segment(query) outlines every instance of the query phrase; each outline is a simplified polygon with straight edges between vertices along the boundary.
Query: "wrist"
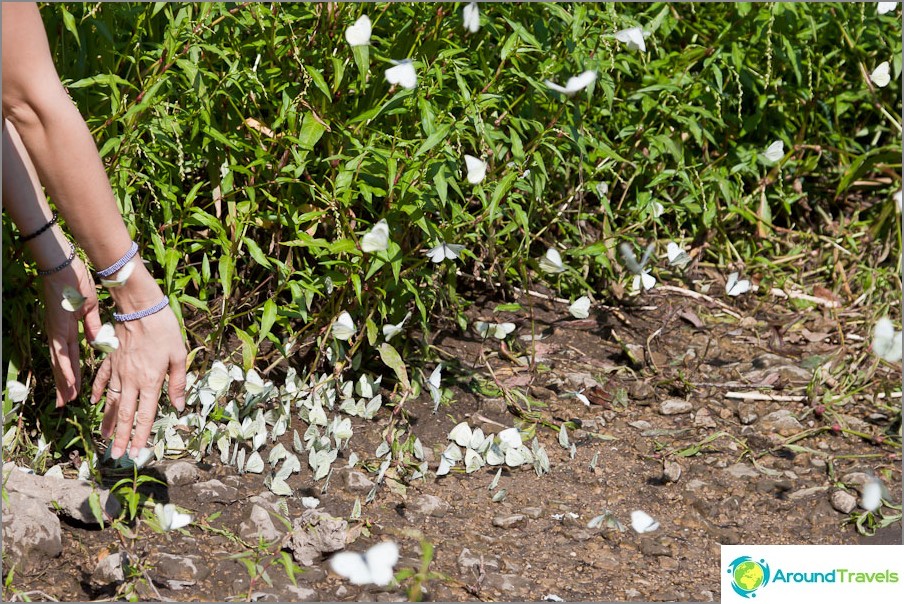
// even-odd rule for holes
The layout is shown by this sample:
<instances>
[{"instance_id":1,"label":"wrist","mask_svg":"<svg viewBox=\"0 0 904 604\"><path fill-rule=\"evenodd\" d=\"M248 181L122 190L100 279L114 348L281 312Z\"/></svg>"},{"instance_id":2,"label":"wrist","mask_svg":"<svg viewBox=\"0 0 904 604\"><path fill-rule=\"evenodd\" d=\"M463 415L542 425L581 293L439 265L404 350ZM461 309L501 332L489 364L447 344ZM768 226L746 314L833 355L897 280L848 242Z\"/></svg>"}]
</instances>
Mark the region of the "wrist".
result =
<instances>
[{"instance_id":1,"label":"wrist","mask_svg":"<svg viewBox=\"0 0 904 604\"><path fill-rule=\"evenodd\" d=\"M163 296L163 292L140 258L136 256L132 261L136 265L131 275L125 284L111 289L109 291L119 313L127 314L137 312L151 307L160 302Z\"/></svg>"},{"instance_id":2,"label":"wrist","mask_svg":"<svg viewBox=\"0 0 904 604\"><path fill-rule=\"evenodd\" d=\"M39 269L49 269L58 266L62 263L69 257L71 246L69 241L59 228L53 228L40 236L29 241L25 244L35 262Z\"/></svg>"}]
</instances>

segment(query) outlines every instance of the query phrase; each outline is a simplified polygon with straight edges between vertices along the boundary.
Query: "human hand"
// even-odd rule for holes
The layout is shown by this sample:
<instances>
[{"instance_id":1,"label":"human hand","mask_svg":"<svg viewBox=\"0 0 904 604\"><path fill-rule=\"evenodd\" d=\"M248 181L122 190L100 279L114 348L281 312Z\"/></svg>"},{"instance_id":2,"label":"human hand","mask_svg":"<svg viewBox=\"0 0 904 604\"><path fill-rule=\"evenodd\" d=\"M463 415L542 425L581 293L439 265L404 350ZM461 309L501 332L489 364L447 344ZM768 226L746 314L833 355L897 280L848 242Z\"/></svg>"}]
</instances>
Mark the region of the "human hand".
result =
<instances>
[{"instance_id":1,"label":"human hand","mask_svg":"<svg viewBox=\"0 0 904 604\"><path fill-rule=\"evenodd\" d=\"M93 383L92 403L99 401L106 389L106 402L101 431L104 440L114 436L111 457L116 459L128 450L130 457L136 457L140 449L146 446L155 418L164 379L168 374L168 390L170 401L179 412L185 409L186 353L178 320L170 307L166 307L161 311L139 320L117 323L115 327L120 346L104 360ZM127 448L131 437L131 446Z\"/></svg>"},{"instance_id":2,"label":"human hand","mask_svg":"<svg viewBox=\"0 0 904 604\"><path fill-rule=\"evenodd\" d=\"M82 261L76 256L68 267L58 272L42 277L42 286L45 305L45 328L47 333L53 373L56 385L56 407L60 408L77 397L81 384L78 321L83 320L88 341L94 341L101 326L95 283ZM64 290L70 286L85 298L84 303L74 312L63 309Z\"/></svg>"}]
</instances>

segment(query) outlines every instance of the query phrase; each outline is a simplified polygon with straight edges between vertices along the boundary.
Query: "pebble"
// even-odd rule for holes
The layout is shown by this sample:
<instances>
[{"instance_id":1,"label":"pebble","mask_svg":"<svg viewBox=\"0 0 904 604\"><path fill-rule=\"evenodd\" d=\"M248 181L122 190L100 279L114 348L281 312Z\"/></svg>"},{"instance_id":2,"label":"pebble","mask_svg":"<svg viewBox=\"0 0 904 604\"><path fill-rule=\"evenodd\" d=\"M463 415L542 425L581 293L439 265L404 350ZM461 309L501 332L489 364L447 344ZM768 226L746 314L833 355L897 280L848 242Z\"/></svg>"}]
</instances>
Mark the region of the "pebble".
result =
<instances>
[{"instance_id":1,"label":"pebble","mask_svg":"<svg viewBox=\"0 0 904 604\"><path fill-rule=\"evenodd\" d=\"M492 525L499 528L507 529L512 528L521 524L526 520L526 516L523 514L512 514L508 515L502 515L494 517L492 521Z\"/></svg>"},{"instance_id":2,"label":"pebble","mask_svg":"<svg viewBox=\"0 0 904 604\"><path fill-rule=\"evenodd\" d=\"M229 504L233 503L238 500L239 492L237 488L224 484L221 480L213 479L204 482L193 484L191 488L198 498L209 502Z\"/></svg>"},{"instance_id":3,"label":"pebble","mask_svg":"<svg viewBox=\"0 0 904 604\"><path fill-rule=\"evenodd\" d=\"M642 554L649 556L671 556L671 551L667 544L657 539L645 538L641 538L640 543L640 550Z\"/></svg>"},{"instance_id":4,"label":"pebble","mask_svg":"<svg viewBox=\"0 0 904 604\"><path fill-rule=\"evenodd\" d=\"M335 552L345 548L348 531L348 523L343 519L337 518L317 509L307 509L293 521L293 529L286 540L284 546L291 550L295 561L304 566L311 566L322 554Z\"/></svg>"},{"instance_id":5,"label":"pebble","mask_svg":"<svg viewBox=\"0 0 904 604\"><path fill-rule=\"evenodd\" d=\"M655 391L652 385L646 381L638 381L629 385L627 389L630 397L635 400L643 400L651 398L655 395Z\"/></svg>"},{"instance_id":6,"label":"pebble","mask_svg":"<svg viewBox=\"0 0 904 604\"><path fill-rule=\"evenodd\" d=\"M647 430L652 428L652 424L645 420L636 420L638 421L629 422L629 426L639 430Z\"/></svg>"},{"instance_id":7,"label":"pebble","mask_svg":"<svg viewBox=\"0 0 904 604\"><path fill-rule=\"evenodd\" d=\"M757 421L759 417L756 404L754 402L746 401L741 401L738 405L737 412L740 422L744 425L750 425Z\"/></svg>"},{"instance_id":8,"label":"pebble","mask_svg":"<svg viewBox=\"0 0 904 604\"><path fill-rule=\"evenodd\" d=\"M770 413L764 416L761 420L762 429L768 431L776 432L782 435L790 435L802 431L803 427L790 410L782 409Z\"/></svg>"},{"instance_id":9,"label":"pebble","mask_svg":"<svg viewBox=\"0 0 904 604\"><path fill-rule=\"evenodd\" d=\"M487 573L482 587L501 592L511 592L528 589L532 586L529 580L519 575L515 574Z\"/></svg>"},{"instance_id":10,"label":"pebble","mask_svg":"<svg viewBox=\"0 0 904 604\"><path fill-rule=\"evenodd\" d=\"M662 402L660 406L660 413L663 415L676 415L688 413L693 410L693 405L688 401L677 399L669 399Z\"/></svg>"},{"instance_id":11,"label":"pebble","mask_svg":"<svg viewBox=\"0 0 904 604\"><path fill-rule=\"evenodd\" d=\"M450 508L450 504L439 497L427 494L422 494L406 505L406 509L415 514L437 517L441 517L445 515Z\"/></svg>"},{"instance_id":12,"label":"pebble","mask_svg":"<svg viewBox=\"0 0 904 604\"><path fill-rule=\"evenodd\" d=\"M543 507L526 507L521 509L521 513L532 519L536 519L543 515Z\"/></svg>"},{"instance_id":13,"label":"pebble","mask_svg":"<svg viewBox=\"0 0 904 604\"><path fill-rule=\"evenodd\" d=\"M817 494L824 492L830 488L829 486L815 486L813 487L807 487L791 493L787 496L789 500L796 500L805 499Z\"/></svg>"},{"instance_id":14,"label":"pebble","mask_svg":"<svg viewBox=\"0 0 904 604\"><path fill-rule=\"evenodd\" d=\"M857 505L857 498L844 490L836 490L831 495L830 500L832 507L839 512L843 514L849 514Z\"/></svg>"},{"instance_id":15,"label":"pebble","mask_svg":"<svg viewBox=\"0 0 904 604\"><path fill-rule=\"evenodd\" d=\"M588 530L583 528L579 528L574 530L569 533L570 538L575 541L586 541L592 538L593 534Z\"/></svg>"},{"instance_id":16,"label":"pebble","mask_svg":"<svg viewBox=\"0 0 904 604\"><path fill-rule=\"evenodd\" d=\"M759 477L760 474L752 467L744 463L739 462L730 466L725 469L727 473L736 478L752 478Z\"/></svg>"},{"instance_id":17,"label":"pebble","mask_svg":"<svg viewBox=\"0 0 904 604\"><path fill-rule=\"evenodd\" d=\"M355 470L350 470L344 473L344 483L346 488L353 493L367 493L373 488L374 484L363 472Z\"/></svg>"},{"instance_id":18,"label":"pebble","mask_svg":"<svg viewBox=\"0 0 904 604\"><path fill-rule=\"evenodd\" d=\"M842 477L842 481L845 485L854 487L859 490L865 484L873 480L871 476L864 472L850 472Z\"/></svg>"},{"instance_id":19,"label":"pebble","mask_svg":"<svg viewBox=\"0 0 904 604\"><path fill-rule=\"evenodd\" d=\"M668 482L677 482L682 474L682 469L679 463L675 461L667 461L664 463L663 476Z\"/></svg>"},{"instance_id":20,"label":"pebble","mask_svg":"<svg viewBox=\"0 0 904 604\"><path fill-rule=\"evenodd\" d=\"M694 414L694 426L705 428L714 428L718 426L709 409L705 407L703 407Z\"/></svg>"},{"instance_id":21,"label":"pebble","mask_svg":"<svg viewBox=\"0 0 904 604\"><path fill-rule=\"evenodd\" d=\"M275 523L269 511L260 505L254 504L246 521L242 522L239 528L239 535L244 539L255 543L261 538L268 542L272 542L282 538L285 531L284 525L280 522Z\"/></svg>"},{"instance_id":22,"label":"pebble","mask_svg":"<svg viewBox=\"0 0 904 604\"><path fill-rule=\"evenodd\" d=\"M196 582L204 580L210 573L209 569L202 561L202 557L193 555L182 556L161 552L152 565L155 577L160 580L173 580L185 582Z\"/></svg>"},{"instance_id":23,"label":"pebble","mask_svg":"<svg viewBox=\"0 0 904 604\"><path fill-rule=\"evenodd\" d=\"M178 460L163 466L163 473L167 483L171 486L183 486L197 482L199 478L199 471L195 464L185 461Z\"/></svg>"},{"instance_id":24,"label":"pebble","mask_svg":"<svg viewBox=\"0 0 904 604\"><path fill-rule=\"evenodd\" d=\"M128 563L128 556L124 553L117 553L106 556L98 562L91 576L90 580L93 585L100 588L114 583L118 583L124 580L123 562Z\"/></svg>"},{"instance_id":25,"label":"pebble","mask_svg":"<svg viewBox=\"0 0 904 604\"><path fill-rule=\"evenodd\" d=\"M17 492L9 491L2 504L3 552L10 560L18 561L17 570L26 573L39 568L47 568L47 558L54 558L62 554L61 528L59 519L41 503L32 498Z\"/></svg>"},{"instance_id":26,"label":"pebble","mask_svg":"<svg viewBox=\"0 0 904 604\"><path fill-rule=\"evenodd\" d=\"M458 567L462 574L470 577L473 570L475 576L479 573L482 565L484 570L493 570L498 571L500 567L498 558L474 554L467 548L463 548L457 559Z\"/></svg>"}]
</instances>

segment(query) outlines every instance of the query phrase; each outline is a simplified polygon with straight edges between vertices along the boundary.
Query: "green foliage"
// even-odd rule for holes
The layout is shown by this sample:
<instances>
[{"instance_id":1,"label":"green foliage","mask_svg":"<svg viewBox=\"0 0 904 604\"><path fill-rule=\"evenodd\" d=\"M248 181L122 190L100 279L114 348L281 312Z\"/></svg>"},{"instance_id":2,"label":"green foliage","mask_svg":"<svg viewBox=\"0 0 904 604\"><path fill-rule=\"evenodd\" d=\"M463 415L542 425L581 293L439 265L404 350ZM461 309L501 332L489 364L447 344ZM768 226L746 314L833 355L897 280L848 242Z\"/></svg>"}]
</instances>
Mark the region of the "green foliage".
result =
<instances>
[{"instance_id":1,"label":"green foliage","mask_svg":"<svg viewBox=\"0 0 904 604\"><path fill-rule=\"evenodd\" d=\"M353 366L376 358L379 325L398 322L413 309L423 332L460 323L470 274L492 282L526 285L546 247L559 244L570 270L546 281L565 296L604 290L622 271L614 251L620 239L692 238L709 241L713 261L767 259L777 244L758 238L777 226L818 226L811 208L840 213L834 199L848 195L858 178L899 170L901 30L896 18L876 16L874 5L837 3L482 4L482 28L474 35L463 31L459 5L424 3L358 4L101 3L44 5L42 11L60 74L96 138L119 204L131 231L184 318L192 349L204 348L213 358L239 354L245 367L294 355L308 372L317 370L332 341L326 327L345 309L362 328L347 344ZM27 292L2 312L8 325L36 316L31 273L15 267L3 286ZM419 82L413 91L390 86L382 75L391 59L413 59ZM570 99L547 89L544 79L561 82L586 69L598 70L597 82ZM373 20L372 46L350 49L343 30L365 11ZM390 224L389 248L378 253L362 253L359 238L382 218ZM638 24L650 33L645 53L628 50L613 33ZM466 245L461 259L434 264L423 253L442 241ZM463 178L465 153L488 161L487 179L473 186ZM891 59L893 85L876 89L866 77L875 65ZM762 157L773 140L784 140L786 155L773 166ZM18 330L4 344L4 354L42 335ZM406 360L419 343L400 339L392 350ZM4 249L4 266L19 264Z\"/></svg>"}]
</instances>

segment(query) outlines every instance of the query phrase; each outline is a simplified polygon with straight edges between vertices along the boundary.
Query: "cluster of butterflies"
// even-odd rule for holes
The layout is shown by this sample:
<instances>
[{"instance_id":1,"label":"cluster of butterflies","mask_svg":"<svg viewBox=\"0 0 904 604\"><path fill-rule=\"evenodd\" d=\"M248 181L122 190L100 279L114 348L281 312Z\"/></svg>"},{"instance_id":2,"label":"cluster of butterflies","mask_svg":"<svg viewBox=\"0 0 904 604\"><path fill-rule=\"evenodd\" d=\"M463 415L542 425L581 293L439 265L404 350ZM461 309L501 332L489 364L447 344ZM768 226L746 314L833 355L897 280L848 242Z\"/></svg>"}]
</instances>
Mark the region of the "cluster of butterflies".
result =
<instances>
[{"instance_id":1,"label":"cluster of butterflies","mask_svg":"<svg viewBox=\"0 0 904 604\"><path fill-rule=\"evenodd\" d=\"M471 428L466 421L457 425L450 431L448 438L453 441L441 454L436 476L446 475L458 462L463 461L466 473L473 473L486 465L495 466L505 465L512 468L524 465L533 465L538 476L549 472L550 466L548 455L535 437L530 448L523 444L519 430L515 428L507 428L496 434L485 434L481 428ZM463 454L460 447L464 447Z\"/></svg>"}]
</instances>

